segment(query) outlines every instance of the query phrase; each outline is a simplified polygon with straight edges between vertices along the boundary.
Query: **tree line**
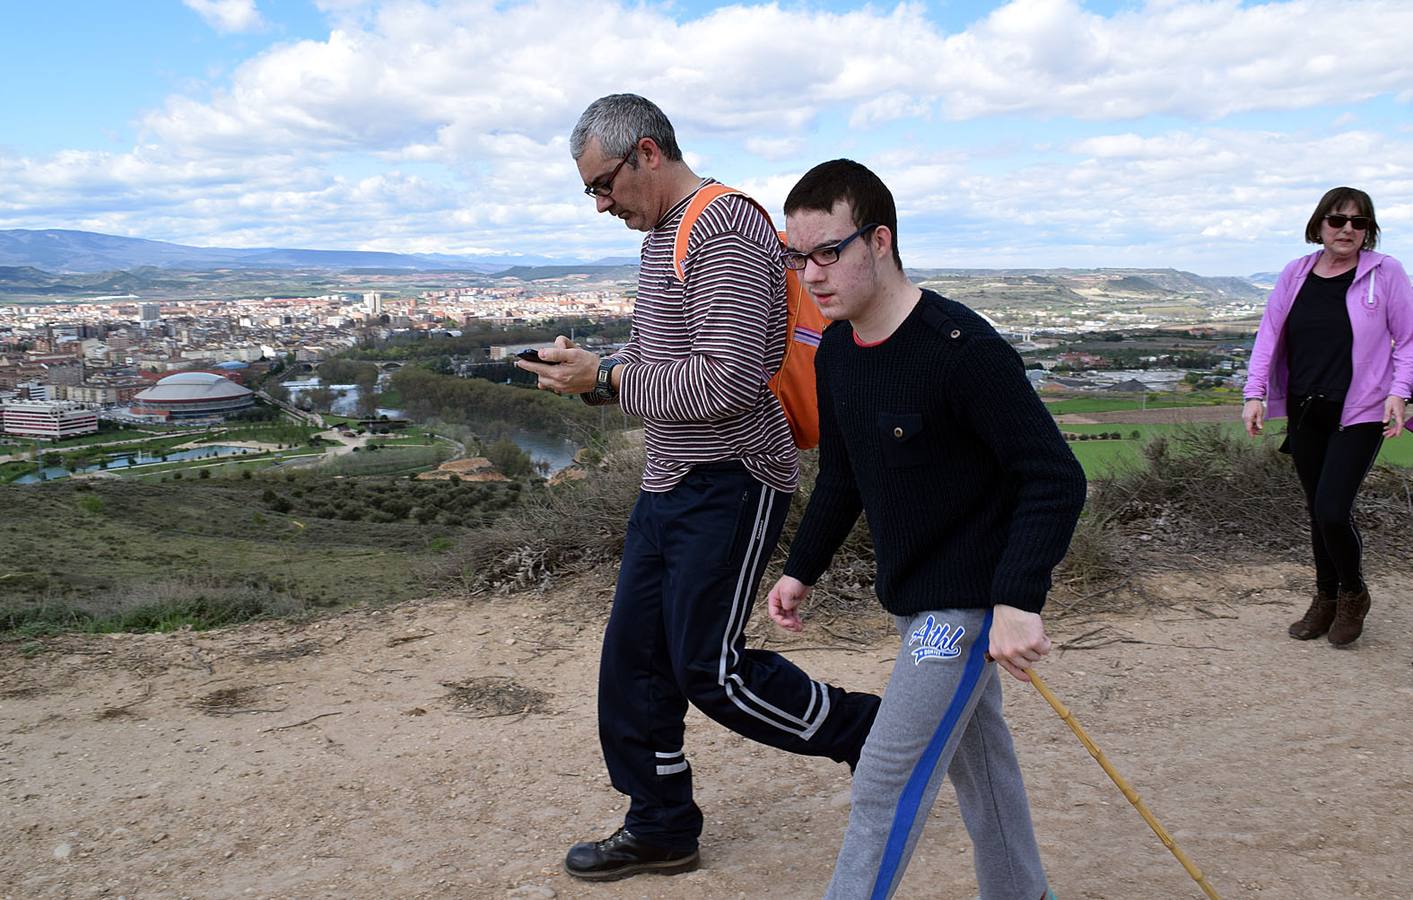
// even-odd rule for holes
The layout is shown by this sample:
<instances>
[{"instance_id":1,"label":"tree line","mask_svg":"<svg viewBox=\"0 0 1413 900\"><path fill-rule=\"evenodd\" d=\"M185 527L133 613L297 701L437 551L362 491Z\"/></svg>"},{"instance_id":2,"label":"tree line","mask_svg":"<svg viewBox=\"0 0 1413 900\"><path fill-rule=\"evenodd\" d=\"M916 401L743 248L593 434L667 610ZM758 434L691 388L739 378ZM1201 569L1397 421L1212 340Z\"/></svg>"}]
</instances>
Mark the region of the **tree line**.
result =
<instances>
[{"instance_id":1,"label":"tree line","mask_svg":"<svg viewBox=\"0 0 1413 900\"><path fill-rule=\"evenodd\" d=\"M574 437L604 428L606 420L600 409L588 406L576 397L564 397L528 388L439 374L420 367L408 366L391 375L390 387L400 395L405 415L417 421L438 420L467 425L489 432L520 427L555 436ZM614 415L609 423L621 423L621 417Z\"/></svg>"},{"instance_id":2,"label":"tree line","mask_svg":"<svg viewBox=\"0 0 1413 900\"><path fill-rule=\"evenodd\" d=\"M465 326L459 336L415 331L398 334L376 347L351 350L344 354L349 360L406 360L461 356L485 356L490 345L547 343L559 335L572 335L577 339L595 337L608 342L626 342L630 334L631 318L600 319L565 318L505 326L473 323Z\"/></svg>"}]
</instances>

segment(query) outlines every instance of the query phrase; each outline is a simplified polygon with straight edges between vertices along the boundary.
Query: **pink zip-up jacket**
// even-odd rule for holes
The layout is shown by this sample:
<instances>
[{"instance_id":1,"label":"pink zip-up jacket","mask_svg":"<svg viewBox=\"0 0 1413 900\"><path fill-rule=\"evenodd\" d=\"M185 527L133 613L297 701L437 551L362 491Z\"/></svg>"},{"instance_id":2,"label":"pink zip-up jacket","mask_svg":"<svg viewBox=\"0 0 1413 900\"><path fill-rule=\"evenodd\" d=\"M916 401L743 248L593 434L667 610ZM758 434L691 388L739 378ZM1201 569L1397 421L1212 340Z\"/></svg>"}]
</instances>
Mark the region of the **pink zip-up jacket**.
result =
<instances>
[{"instance_id":1,"label":"pink zip-up jacket","mask_svg":"<svg viewBox=\"0 0 1413 900\"><path fill-rule=\"evenodd\" d=\"M1413 391L1413 289L1402 265L1391 256L1367 250L1360 253L1355 276L1345 299L1352 330L1352 376L1340 419L1341 426L1382 421L1385 401L1390 395L1408 398ZM1288 367L1285 326L1292 304L1324 250L1291 261L1283 270L1269 298L1252 351L1243 397L1267 402L1267 419L1287 415Z\"/></svg>"}]
</instances>

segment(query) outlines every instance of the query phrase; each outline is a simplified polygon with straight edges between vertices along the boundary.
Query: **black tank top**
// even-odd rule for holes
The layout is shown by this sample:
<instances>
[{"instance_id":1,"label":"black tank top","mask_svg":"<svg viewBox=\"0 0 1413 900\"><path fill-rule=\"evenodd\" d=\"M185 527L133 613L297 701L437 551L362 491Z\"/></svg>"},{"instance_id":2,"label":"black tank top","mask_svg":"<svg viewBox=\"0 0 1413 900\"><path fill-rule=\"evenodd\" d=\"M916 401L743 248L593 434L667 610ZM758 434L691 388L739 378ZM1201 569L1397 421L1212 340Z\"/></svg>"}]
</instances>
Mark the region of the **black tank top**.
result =
<instances>
[{"instance_id":1,"label":"black tank top","mask_svg":"<svg viewBox=\"0 0 1413 900\"><path fill-rule=\"evenodd\" d=\"M1352 380L1352 331L1345 299L1357 271L1352 267L1348 272L1328 278L1310 273L1295 300L1286 323L1286 335L1289 364L1289 396L1296 399L1314 395L1342 402Z\"/></svg>"}]
</instances>

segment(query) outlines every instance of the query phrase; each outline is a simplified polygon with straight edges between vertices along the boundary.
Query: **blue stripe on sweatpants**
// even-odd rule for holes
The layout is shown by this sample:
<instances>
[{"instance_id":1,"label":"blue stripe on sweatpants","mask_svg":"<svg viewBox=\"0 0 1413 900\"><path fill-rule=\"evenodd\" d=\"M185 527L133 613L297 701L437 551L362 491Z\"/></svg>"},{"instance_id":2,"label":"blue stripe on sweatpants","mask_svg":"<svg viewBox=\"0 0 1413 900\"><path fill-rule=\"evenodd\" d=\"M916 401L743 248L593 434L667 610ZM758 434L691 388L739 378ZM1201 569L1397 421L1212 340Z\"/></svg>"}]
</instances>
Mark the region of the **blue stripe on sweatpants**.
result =
<instances>
[{"instance_id":1,"label":"blue stripe on sweatpants","mask_svg":"<svg viewBox=\"0 0 1413 900\"><path fill-rule=\"evenodd\" d=\"M959 685L942 719L906 783L900 797L872 893L873 900L887 900L904 857L911 830L917 818L922 800L952 733L960 720L976 687L986 662L985 656L989 643L987 639L993 618L993 611L987 610L981 631L972 642Z\"/></svg>"}]
</instances>

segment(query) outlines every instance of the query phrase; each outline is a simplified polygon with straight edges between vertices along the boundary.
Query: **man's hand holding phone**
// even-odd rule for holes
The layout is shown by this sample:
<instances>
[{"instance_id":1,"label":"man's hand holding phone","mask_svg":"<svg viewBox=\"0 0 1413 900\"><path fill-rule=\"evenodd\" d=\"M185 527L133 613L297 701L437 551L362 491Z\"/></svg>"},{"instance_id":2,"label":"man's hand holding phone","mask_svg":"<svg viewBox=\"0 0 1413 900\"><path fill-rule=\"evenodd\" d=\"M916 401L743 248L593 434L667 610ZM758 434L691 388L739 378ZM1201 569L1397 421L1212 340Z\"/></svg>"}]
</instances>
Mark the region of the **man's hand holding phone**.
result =
<instances>
[{"instance_id":1,"label":"man's hand holding phone","mask_svg":"<svg viewBox=\"0 0 1413 900\"><path fill-rule=\"evenodd\" d=\"M558 365L559 361L553 361L543 358L536 349L528 348L518 352L516 355L518 359L528 362L537 363L547 365Z\"/></svg>"},{"instance_id":2,"label":"man's hand holding phone","mask_svg":"<svg viewBox=\"0 0 1413 900\"><path fill-rule=\"evenodd\" d=\"M538 389L550 390L560 394L579 394L591 392L595 386L599 360L597 355L579 348L568 338L561 335L556 338L554 347L522 351L517 354L516 366L538 376Z\"/></svg>"}]
</instances>

